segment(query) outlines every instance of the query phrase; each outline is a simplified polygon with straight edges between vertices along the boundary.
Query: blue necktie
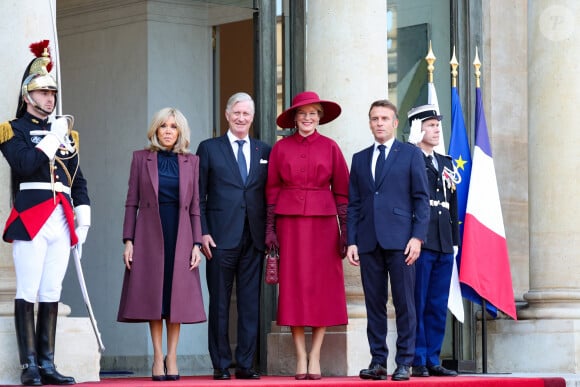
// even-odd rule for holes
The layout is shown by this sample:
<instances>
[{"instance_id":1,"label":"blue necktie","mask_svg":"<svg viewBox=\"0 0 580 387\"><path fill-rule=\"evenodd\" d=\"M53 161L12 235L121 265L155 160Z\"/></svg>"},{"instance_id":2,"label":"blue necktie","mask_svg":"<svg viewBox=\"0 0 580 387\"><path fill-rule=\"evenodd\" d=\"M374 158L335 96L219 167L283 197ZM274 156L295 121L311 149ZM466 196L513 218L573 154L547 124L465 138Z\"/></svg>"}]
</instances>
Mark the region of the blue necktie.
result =
<instances>
[{"instance_id":1,"label":"blue necktie","mask_svg":"<svg viewBox=\"0 0 580 387\"><path fill-rule=\"evenodd\" d=\"M245 157L243 151L243 146L246 141L244 140L236 140L238 146L237 159L238 165L242 179L245 185L247 178L247 166Z\"/></svg>"},{"instance_id":2,"label":"blue necktie","mask_svg":"<svg viewBox=\"0 0 580 387\"><path fill-rule=\"evenodd\" d=\"M378 185L378 182L382 174L384 168L385 162L385 152L386 146L382 144L378 146L379 152L375 167L375 184Z\"/></svg>"}]
</instances>

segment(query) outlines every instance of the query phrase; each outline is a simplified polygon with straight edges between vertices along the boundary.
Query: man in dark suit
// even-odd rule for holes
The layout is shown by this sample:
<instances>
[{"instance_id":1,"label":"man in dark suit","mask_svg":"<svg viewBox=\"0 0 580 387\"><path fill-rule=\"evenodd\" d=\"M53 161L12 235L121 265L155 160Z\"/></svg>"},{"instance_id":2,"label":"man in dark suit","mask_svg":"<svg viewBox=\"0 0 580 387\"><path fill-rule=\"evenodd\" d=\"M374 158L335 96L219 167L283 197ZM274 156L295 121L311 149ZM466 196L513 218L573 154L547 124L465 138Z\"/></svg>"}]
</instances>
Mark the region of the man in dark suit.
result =
<instances>
[{"instance_id":1,"label":"man in dark suit","mask_svg":"<svg viewBox=\"0 0 580 387\"><path fill-rule=\"evenodd\" d=\"M439 144L441 132L440 125L441 118L434 105L422 105L408 111L408 118L411 129L409 142L415 144L422 150L430 197L430 219L427 238L416 265L415 301L417 321L415 353L413 364L412 375L417 377L440 376L457 376L457 372L447 369L440 365L440 354L445 332L450 284L453 269L454 247L459 245L459 234L455 172L451 157L434 152L434 148Z\"/></svg>"},{"instance_id":2,"label":"man in dark suit","mask_svg":"<svg viewBox=\"0 0 580 387\"><path fill-rule=\"evenodd\" d=\"M415 269L414 262L419 256L422 244L426 238L429 219L429 197L422 153L416 146L395 140L395 132L398 122L396 106L387 100L379 100L372 103L369 112L370 127L375 140L374 145L353 155L351 166L347 219L348 259L351 264L360 267L367 314L367 334L372 358L369 368L361 370L359 376L363 379L381 380L387 378L387 365L388 349L386 344L387 322L388 278L390 277L392 297L396 315L397 337L396 367L391 380L408 380L414 355L416 320L414 300Z\"/></svg>"},{"instance_id":3,"label":"man in dark suit","mask_svg":"<svg viewBox=\"0 0 580 387\"><path fill-rule=\"evenodd\" d=\"M206 274L210 300L209 305L208 331L209 351L214 370L213 378L217 380L230 380L229 366L233 363L228 333L230 300L234 279L236 283L238 320L237 333L237 346L235 351L236 369L236 379L259 379L260 375L252 366L257 345L259 322L259 312L262 258L265 247L265 224L266 216L265 193L270 146L248 136L254 115L254 102L247 93L235 93L228 101L225 113L229 126L228 132L220 137L206 140L200 143L197 153L200 158L200 203L202 234L202 251L207 258Z\"/></svg>"}]
</instances>

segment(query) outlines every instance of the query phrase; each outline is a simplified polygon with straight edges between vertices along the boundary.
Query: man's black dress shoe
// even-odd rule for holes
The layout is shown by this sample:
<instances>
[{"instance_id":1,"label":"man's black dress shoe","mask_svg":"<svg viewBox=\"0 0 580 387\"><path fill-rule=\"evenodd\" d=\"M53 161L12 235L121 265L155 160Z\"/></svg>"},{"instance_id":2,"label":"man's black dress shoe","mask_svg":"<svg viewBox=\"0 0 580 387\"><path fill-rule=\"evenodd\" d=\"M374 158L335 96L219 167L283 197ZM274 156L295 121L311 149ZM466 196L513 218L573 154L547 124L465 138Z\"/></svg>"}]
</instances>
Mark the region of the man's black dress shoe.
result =
<instances>
[{"instance_id":1,"label":"man's black dress shoe","mask_svg":"<svg viewBox=\"0 0 580 387\"><path fill-rule=\"evenodd\" d=\"M240 368L236 369L235 375L237 379L260 379L260 375L258 372L251 368Z\"/></svg>"},{"instance_id":2,"label":"man's black dress shoe","mask_svg":"<svg viewBox=\"0 0 580 387\"><path fill-rule=\"evenodd\" d=\"M430 376L429 371L426 366L421 365L419 366L413 366L412 369L412 376L415 377L428 377Z\"/></svg>"},{"instance_id":3,"label":"man's black dress shoe","mask_svg":"<svg viewBox=\"0 0 580 387\"><path fill-rule=\"evenodd\" d=\"M214 369L213 374L213 379L216 380L228 380L231 378L230 374L229 369L225 368L221 368L217 369Z\"/></svg>"},{"instance_id":4,"label":"man's black dress shoe","mask_svg":"<svg viewBox=\"0 0 580 387\"><path fill-rule=\"evenodd\" d=\"M384 380L386 380L387 376L387 369L383 366L377 363L371 363L368 369L362 369L359 374L360 379Z\"/></svg>"},{"instance_id":5,"label":"man's black dress shoe","mask_svg":"<svg viewBox=\"0 0 580 387\"><path fill-rule=\"evenodd\" d=\"M410 378L410 367L405 365L398 365L393 374L391 378L394 381L402 381L409 380Z\"/></svg>"},{"instance_id":6,"label":"man's black dress shoe","mask_svg":"<svg viewBox=\"0 0 580 387\"><path fill-rule=\"evenodd\" d=\"M431 366L427 367L428 371L431 376L457 376L458 374L456 371L447 369L440 365L433 365L435 366Z\"/></svg>"}]
</instances>

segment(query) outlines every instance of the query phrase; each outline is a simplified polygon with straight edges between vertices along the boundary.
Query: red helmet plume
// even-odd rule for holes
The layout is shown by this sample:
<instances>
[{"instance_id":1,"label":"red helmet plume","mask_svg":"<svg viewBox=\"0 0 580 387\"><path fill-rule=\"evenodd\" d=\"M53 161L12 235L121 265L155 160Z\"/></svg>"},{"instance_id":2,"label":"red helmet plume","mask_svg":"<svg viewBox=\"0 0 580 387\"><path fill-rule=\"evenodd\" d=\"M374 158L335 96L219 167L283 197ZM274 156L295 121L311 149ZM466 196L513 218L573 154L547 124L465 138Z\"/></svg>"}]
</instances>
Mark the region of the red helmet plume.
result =
<instances>
[{"instance_id":1,"label":"red helmet plume","mask_svg":"<svg viewBox=\"0 0 580 387\"><path fill-rule=\"evenodd\" d=\"M49 40L43 40L38 42L30 44L30 49L33 54L38 58L42 56L46 48L50 59L51 58L50 54L49 44ZM52 59L51 59L50 63L47 64L46 69L49 73L51 71L53 63L52 64Z\"/></svg>"}]
</instances>

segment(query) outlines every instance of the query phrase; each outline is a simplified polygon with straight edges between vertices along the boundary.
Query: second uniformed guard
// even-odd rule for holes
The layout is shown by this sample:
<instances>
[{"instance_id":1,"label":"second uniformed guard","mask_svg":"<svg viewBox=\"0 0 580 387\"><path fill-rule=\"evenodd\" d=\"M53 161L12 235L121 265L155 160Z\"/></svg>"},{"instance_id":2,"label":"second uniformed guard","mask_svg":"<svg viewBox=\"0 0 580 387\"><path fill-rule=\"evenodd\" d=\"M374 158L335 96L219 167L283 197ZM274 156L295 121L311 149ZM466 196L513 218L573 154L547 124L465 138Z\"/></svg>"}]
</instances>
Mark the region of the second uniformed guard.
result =
<instances>
[{"instance_id":1,"label":"second uniformed guard","mask_svg":"<svg viewBox=\"0 0 580 387\"><path fill-rule=\"evenodd\" d=\"M49 40L30 45L31 50L37 57L30 62L23 76L15 120L0 124L0 150L11 168L12 208L3 233L3 240L13 244L13 258L16 275L15 324L20 361L22 366L21 383L25 385L64 385L75 384L75 378L61 375L54 364L56 324L63 280L69 260L71 246L84 243L90 224L90 203L87 191L87 184L79 166L78 147L78 133L72 130L72 116L53 118L57 99L58 85L49 72L53 64L48 51ZM35 325L34 306L38 302L37 320Z\"/></svg>"},{"instance_id":2,"label":"second uniformed guard","mask_svg":"<svg viewBox=\"0 0 580 387\"><path fill-rule=\"evenodd\" d=\"M451 157L435 153L433 148L439 144L441 133L440 122L442 118L434 105L422 105L408 111L408 119L412 129L408 140L423 150L430 197L430 219L427 237L419 258L416 262L415 304L417 321L415 351L412 372L413 377L442 376L456 376L457 372L447 369L440 365L440 354L445 332L447 308L454 256L454 246L459 246L459 236L456 187L455 189L454 169Z\"/></svg>"}]
</instances>

